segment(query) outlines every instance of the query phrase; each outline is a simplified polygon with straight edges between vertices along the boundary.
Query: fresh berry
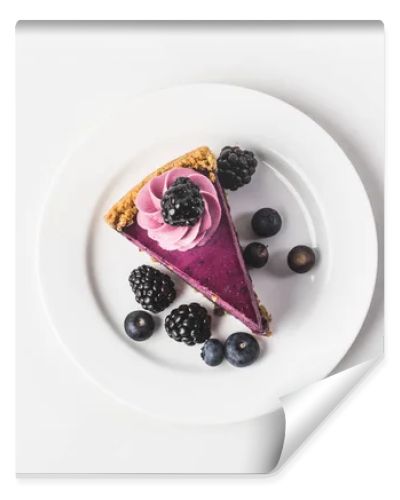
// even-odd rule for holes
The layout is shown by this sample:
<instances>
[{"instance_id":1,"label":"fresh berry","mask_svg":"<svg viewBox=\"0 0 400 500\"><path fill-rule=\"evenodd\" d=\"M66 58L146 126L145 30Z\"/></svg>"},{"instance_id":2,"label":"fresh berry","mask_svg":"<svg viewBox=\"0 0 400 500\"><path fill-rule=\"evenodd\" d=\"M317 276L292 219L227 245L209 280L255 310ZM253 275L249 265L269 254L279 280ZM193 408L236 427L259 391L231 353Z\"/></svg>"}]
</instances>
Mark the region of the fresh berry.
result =
<instances>
[{"instance_id":1,"label":"fresh berry","mask_svg":"<svg viewBox=\"0 0 400 500\"><path fill-rule=\"evenodd\" d=\"M204 211L204 202L200 193L199 187L187 177L178 177L175 181L165 193L161 202L163 219L168 224L174 226L193 226L200 218Z\"/></svg>"},{"instance_id":2,"label":"fresh berry","mask_svg":"<svg viewBox=\"0 0 400 500\"><path fill-rule=\"evenodd\" d=\"M243 255L244 255L244 259L246 263L249 267L260 268L264 266L267 262L269 256L267 247L261 243L257 242L253 242L246 246Z\"/></svg>"},{"instance_id":3,"label":"fresh berry","mask_svg":"<svg viewBox=\"0 0 400 500\"><path fill-rule=\"evenodd\" d=\"M271 208L262 208L256 212L253 216L251 221L252 227L254 231L258 236L267 237L273 236L278 233L282 226L282 221L281 217L277 211Z\"/></svg>"},{"instance_id":4,"label":"fresh berry","mask_svg":"<svg viewBox=\"0 0 400 500\"><path fill-rule=\"evenodd\" d=\"M154 321L152 316L148 313L144 311L134 311L129 313L125 319L124 326L126 334L132 339L136 341L142 341L146 340L153 334L154 328Z\"/></svg>"},{"instance_id":5,"label":"fresh berry","mask_svg":"<svg viewBox=\"0 0 400 500\"><path fill-rule=\"evenodd\" d=\"M250 334L242 332L238 332L229 336L225 344L225 356L229 363L236 367L245 367L250 365L258 358L260 351L260 347L257 340Z\"/></svg>"},{"instance_id":6,"label":"fresh berry","mask_svg":"<svg viewBox=\"0 0 400 500\"><path fill-rule=\"evenodd\" d=\"M201 356L205 363L210 366L216 366L222 363L224 356L224 346L219 340L215 339L208 339L202 347L201 352Z\"/></svg>"},{"instance_id":7,"label":"fresh berry","mask_svg":"<svg viewBox=\"0 0 400 500\"><path fill-rule=\"evenodd\" d=\"M161 312L172 303L176 296L175 287L173 282L169 276L150 266L142 265L132 271L129 277L129 282L135 295L136 301L145 309L155 313Z\"/></svg>"},{"instance_id":8,"label":"fresh berry","mask_svg":"<svg viewBox=\"0 0 400 500\"><path fill-rule=\"evenodd\" d=\"M218 169L218 178L223 188L231 190L236 190L244 185L249 183L253 174L256 172L257 161L254 155L251 151L243 150L236 146L235 147L227 146L222 149L219 157L217 161Z\"/></svg>"},{"instance_id":9,"label":"fresh berry","mask_svg":"<svg viewBox=\"0 0 400 500\"><path fill-rule=\"evenodd\" d=\"M197 343L203 343L210 337L211 333L210 331L211 319L205 308L196 303L192 303L188 305L182 305L172 311L165 319L165 328L168 335L173 339L179 342L183 342L189 345L193 345Z\"/></svg>"},{"instance_id":10,"label":"fresh berry","mask_svg":"<svg viewBox=\"0 0 400 500\"><path fill-rule=\"evenodd\" d=\"M303 245L299 245L291 249L288 255L287 261L289 266L291 270L297 273L304 273L310 270L314 266L316 258L313 249L307 246Z\"/></svg>"}]
</instances>

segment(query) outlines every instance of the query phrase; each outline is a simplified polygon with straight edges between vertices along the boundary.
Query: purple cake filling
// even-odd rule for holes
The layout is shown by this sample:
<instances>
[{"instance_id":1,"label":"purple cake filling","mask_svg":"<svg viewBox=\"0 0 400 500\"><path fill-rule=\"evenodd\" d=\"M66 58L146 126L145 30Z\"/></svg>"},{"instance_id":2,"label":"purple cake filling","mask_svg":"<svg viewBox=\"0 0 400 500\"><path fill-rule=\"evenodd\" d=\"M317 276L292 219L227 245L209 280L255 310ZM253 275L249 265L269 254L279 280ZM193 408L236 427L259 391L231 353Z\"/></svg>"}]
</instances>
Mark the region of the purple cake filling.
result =
<instances>
[{"instance_id":1,"label":"purple cake filling","mask_svg":"<svg viewBox=\"0 0 400 500\"><path fill-rule=\"evenodd\" d=\"M222 210L221 220L217 230L208 242L203 246L193 248L184 252L176 250L170 251L162 249L157 242L149 237L146 230L135 223L123 230L123 234L136 245L175 273L209 299L216 303L243 323L254 333L264 333L265 325L259 309L259 305L252 286L251 279L245 266L234 226L229 215L230 210L221 186L216 182L216 187Z\"/></svg>"}]
</instances>

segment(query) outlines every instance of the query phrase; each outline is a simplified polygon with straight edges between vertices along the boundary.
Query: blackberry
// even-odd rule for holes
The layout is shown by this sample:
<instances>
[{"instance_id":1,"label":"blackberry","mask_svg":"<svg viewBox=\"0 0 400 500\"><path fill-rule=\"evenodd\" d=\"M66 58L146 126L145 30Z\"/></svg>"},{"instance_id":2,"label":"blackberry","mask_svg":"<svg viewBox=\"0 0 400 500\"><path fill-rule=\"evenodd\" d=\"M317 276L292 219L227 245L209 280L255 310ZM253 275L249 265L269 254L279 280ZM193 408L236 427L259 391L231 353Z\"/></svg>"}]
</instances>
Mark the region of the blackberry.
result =
<instances>
[{"instance_id":1,"label":"blackberry","mask_svg":"<svg viewBox=\"0 0 400 500\"><path fill-rule=\"evenodd\" d=\"M176 296L175 285L169 276L150 266L142 265L132 271L129 277L129 282L135 295L136 301L146 310L157 313L162 311L172 303Z\"/></svg>"},{"instance_id":2,"label":"blackberry","mask_svg":"<svg viewBox=\"0 0 400 500\"><path fill-rule=\"evenodd\" d=\"M187 177L178 177L164 195L161 203L163 219L166 223L173 226L193 226L200 218L204 211L204 202L200 193L199 187Z\"/></svg>"},{"instance_id":3,"label":"blackberry","mask_svg":"<svg viewBox=\"0 0 400 500\"><path fill-rule=\"evenodd\" d=\"M196 303L192 303L188 305L182 305L172 311L165 319L165 328L168 335L173 339L179 342L183 342L191 346L197 343L204 343L211 335L210 327L211 323L211 319L205 308Z\"/></svg>"},{"instance_id":4,"label":"blackberry","mask_svg":"<svg viewBox=\"0 0 400 500\"><path fill-rule=\"evenodd\" d=\"M257 161L254 155L251 151L243 150L236 146L235 147L227 146L222 149L219 157L217 161L218 169L218 177L221 184L225 189L236 190L251 181L251 177L255 172L257 164Z\"/></svg>"}]
</instances>

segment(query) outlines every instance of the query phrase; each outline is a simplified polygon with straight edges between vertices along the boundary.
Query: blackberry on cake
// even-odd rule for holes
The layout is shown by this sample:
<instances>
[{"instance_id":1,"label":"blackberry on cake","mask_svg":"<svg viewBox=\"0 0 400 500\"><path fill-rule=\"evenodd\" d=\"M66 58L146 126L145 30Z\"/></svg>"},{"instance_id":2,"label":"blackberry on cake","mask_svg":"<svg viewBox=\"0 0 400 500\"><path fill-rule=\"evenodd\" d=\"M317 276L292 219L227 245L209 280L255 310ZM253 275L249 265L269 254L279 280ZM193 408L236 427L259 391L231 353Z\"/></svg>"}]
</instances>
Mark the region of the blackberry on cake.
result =
<instances>
[{"instance_id":1,"label":"blackberry on cake","mask_svg":"<svg viewBox=\"0 0 400 500\"><path fill-rule=\"evenodd\" d=\"M236 190L241 187L250 182L252 176L255 172L257 165L257 161L253 152L247 150L243 150L237 146L227 146L222 149L219 157L217 161L218 169L218 178L221 184L225 189Z\"/></svg>"},{"instance_id":2,"label":"blackberry on cake","mask_svg":"<svg viewBox=\"0 0 400 500\"><path fill-rule=\"evenodd\" d=\"M200 193L199 187L187 177L179 177L165 193L161 202L163 219L168 224L172 226L193 226L200 218L204 211L204 202Z\"/></svg>"},{"instance_id":3,"label":"blackberry on cake","mask_svg":"<svg viewBox=\"0 0 400 500\"><path fill-rule=\"evenodd\" d=\"M175 286L170 277L151 266L143 265L132 271L129 277L129 282L134 293L136 301L146 310L155 313L159 313L169 306L174 300L176 296Z\"/></svg>"},{"instance_id":4,"label":"blackberry on cake","mask_svg":"<svg viewBox=\"0 0 400 500\"><path fill-rule=\"evenodd\" d=\"M211 324L211 318L208 314L206 309L197 303L191 303L187 305L185 304L173 310L165 319L165 328L168 335L174 340L178 342L183 342L190 346L203 343L210 338L211 334L210 328Z\"/></svg>"}]
</instances>

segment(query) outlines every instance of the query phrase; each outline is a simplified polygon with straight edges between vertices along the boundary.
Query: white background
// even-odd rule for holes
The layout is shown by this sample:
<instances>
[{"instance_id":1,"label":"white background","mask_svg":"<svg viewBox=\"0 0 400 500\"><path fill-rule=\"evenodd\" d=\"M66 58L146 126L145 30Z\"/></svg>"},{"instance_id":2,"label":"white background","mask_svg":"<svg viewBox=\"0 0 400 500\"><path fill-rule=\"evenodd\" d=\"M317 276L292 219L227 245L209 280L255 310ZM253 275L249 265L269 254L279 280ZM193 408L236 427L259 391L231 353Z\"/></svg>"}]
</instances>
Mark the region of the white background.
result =
<instances>
[{"instance_id":1,"label":"white background","mask_svg":"<svg viewBox=\"0 0 400 500\"><path fill-rule=\"evenodd\" d=\"M259 89L294 104L317 120L345 149L369 193L378 226L382 230L383 138L383 33L381 23L247 23L143 23L84 23L20 22L17 27L17 185L19 204L17 208L17 407L17 438L16 453L18 473L109 473L150 472L201 473L267 473L277 458L276 444L282 439L282 424L276 425L276 416L269 414L231 426L177 426L141 417L137 412L107 396L83 376L61 347L46 315L37 284L37 225L55 170L67 153L111 112L126 105L132 96L155 88L193 82L201 79L238 84ZM383 315L382 303L374 299L362 332L344 360L346 367L377 356L381 348ZM98 355L114 348L90 341L84 330L96 331L93 320L85 326L85 308L78 328L87 340L89 358L94 346ZM81 277L77 261L74 276L55 272L56 284L43 290L60 288L56 301L71 279L78 288ZM51 220L42 219L41 241L51 241L43 233L51 232L51 222L60 204L49 204L44 207ZM339 307L340 315L325 333L339 347L335 326L345 321L346 312ZM69 258L63 248L50 253L56 267ZM196 398L201 410L212 407L211 395L206 396L206 404L199 392ZM69 306L66 316L78 314L79 304L67 299ZM273 375L272 371L257 375L261 387ZM109 144L121 134L114 126L107 135ZM44 269L39 271L43 284L51 274L44 260ZM315 350L318 344L307 343L306 336L298 348ZM290 411L284 409L288 424L285 435L292 433ZM124 383L136 375L120 368ZM185 107L178 98L174 113L179 116ZM272 356L267 364L258 367L269 371L274 365ZM181 411L171 400L164 410ZM334 214L345 207L336 198ZM295 344L291 343L284 355L294 354ZM104 261L96 274L104 278L101 268L110 267ZM294 155L276 144L280 152L289 157ZM347 272L344 265L336 273L336 278ZM67 332L62 341L68 345L72 339ZM130 260L131 250L124 245L122 249ZM350 241L343 237L343 255ZM287 133L289 137L292 117L288 117ZM81 362L90 374L90 362ZM121 382L111 391L118 395ZM161 403L151 398L145 405ZM151 391L151 383L148 379L146 395ZM269 304L276 315L278 305ZM300 163L301 147L295 152ZM152 369L148 376L157 383ZM236 453L229 453L234 440ZM170 345L172 360L176 346ZM331 351L328 343L318 345ZM96 172L96 184L103 184ZM243 374L236 373L245 386ZM139 104L146 110L144 97ZM326 357L317 355L320 364ZM103 289L111 290L112 281ZM279 207L283 199L273 202Z\"/></svg>"},{"instance_id":2,"label":"white background","mask_svg":"<svg viewBox=\"0 0 400 500\"><path fill-rule=\"evenodd\" d=\"M208 495L224 495L233 499L248 496L270 495L276 498L306 497L311 498L353 498L397 498L400 491L396 475L399 440L398 427L399 414L396 410L398 391L395 381L399 379L396 352L399 342L396 338L396 286L399 282L398 269L399 239L394 230L398 223L394 214L399 212L398 201L399 176L394 167L400 164L397 148L399 99L395 92L400 86L399 70L394 67L399 59L395 46L400 46L398 18L394 9L387 8L388 2L331 2L331 6L324 9L321 2L281 2L255 9L249 0L235 9L229 2L220 2L219 6L203 0L190 9L171 1L155 9L152 1L139 8L127 2L124 10L116 0L109 11L101 8L101 3L97 2L97 9L85 8L85 2L69 2L57 9L49 2L18 2L1 17L5 36L1 46L9 48L7 60L2 58L2 84L6 86L1 93L2 137L7 146L8 156L2 155L2 172L8 176L2 181L3 251L7 252L2 258L2 311L10 317L3 321L0 371L2 388L1 441L0 490L5 498L69 498L72 494L79 498L89 495L99 499L117 495L122 499L136 495L146 499L152 494L166 498L204 497ZM13 80L13 64L14 22L18 19L99 19L148 18L183 19L187 18L250 19L381 19L385 22L388 51L388 150L387 161L388 169L387 196L388 220L386 249L388 272L387 323L387 359L358 389L350 403L345 402L298 454L278 475L266 478L175 478L100 479L14 480L13 427L13 333L12 300L13 249L9 239L13 232L13 205L11 185L13 181Z\"/></svg>"}]
</instances>

